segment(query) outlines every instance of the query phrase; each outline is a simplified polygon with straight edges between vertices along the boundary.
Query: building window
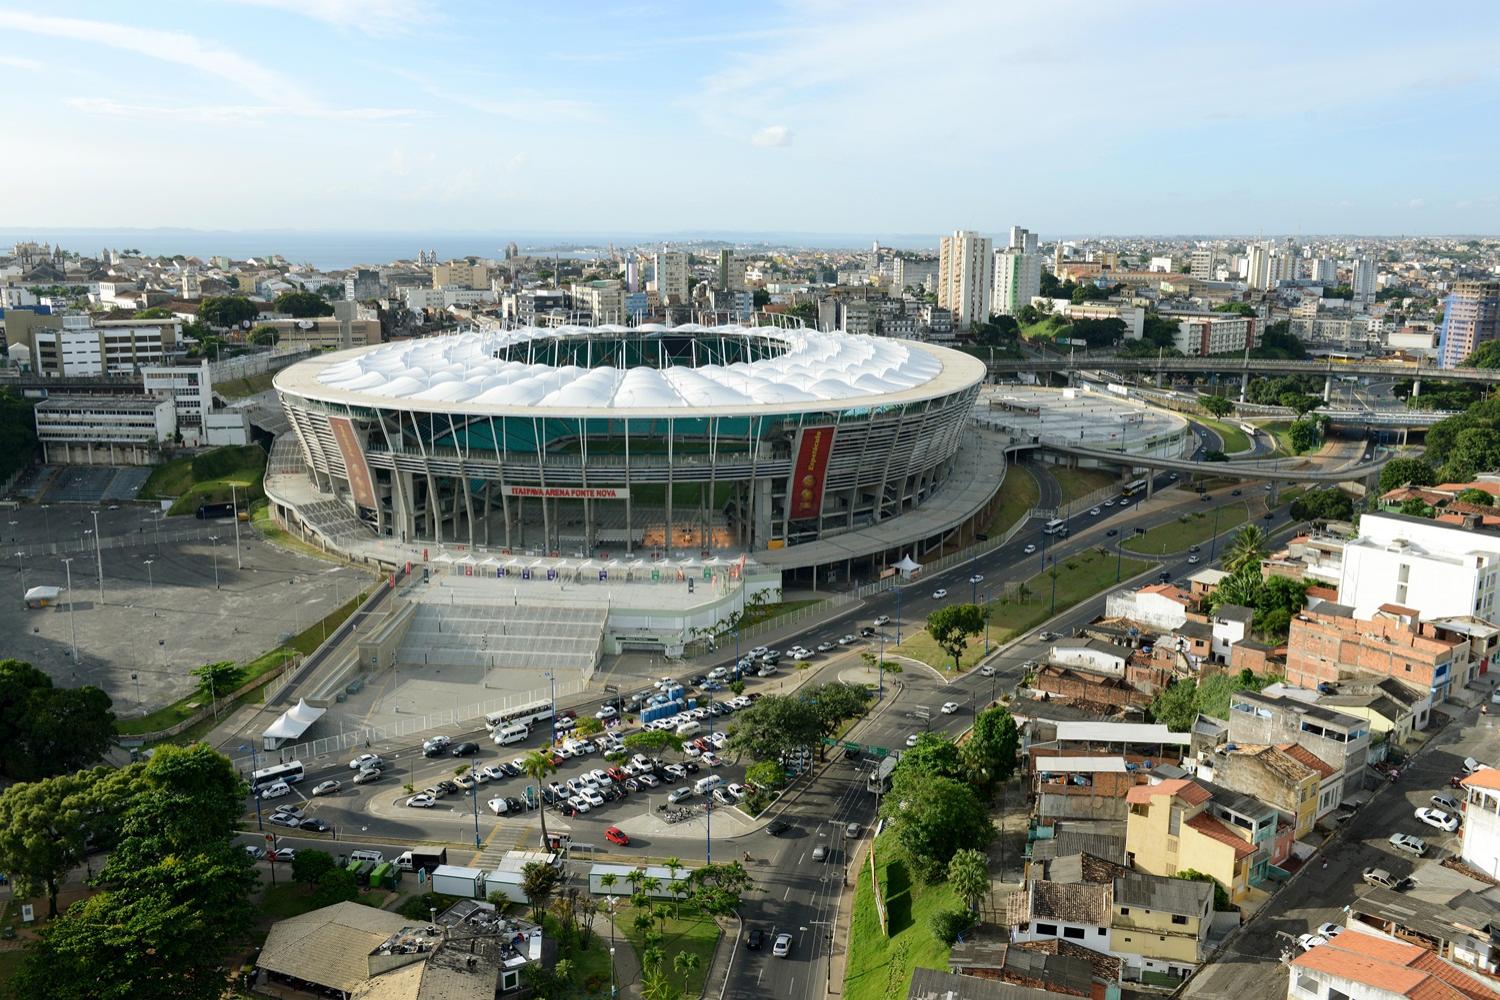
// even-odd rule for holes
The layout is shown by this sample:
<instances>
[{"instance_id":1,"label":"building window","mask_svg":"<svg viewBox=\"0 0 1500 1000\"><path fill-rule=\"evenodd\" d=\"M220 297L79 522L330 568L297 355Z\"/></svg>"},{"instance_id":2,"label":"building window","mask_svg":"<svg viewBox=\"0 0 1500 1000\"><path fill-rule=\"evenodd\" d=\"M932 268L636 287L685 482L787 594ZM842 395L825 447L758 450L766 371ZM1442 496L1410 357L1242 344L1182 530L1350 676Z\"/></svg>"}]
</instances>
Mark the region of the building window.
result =
<instances>
[{"instance_id":1,"label":"building window","mask_svg":"<svg viewBox=\"0 0 1500 1000\"><path fill-rule=\"evenodd\" d=\"M1331 986L1328 991L1328 1000L1350 1000L1349 995Z\"/></svg>"},{"instance_id":2,"label":"building window","mask_svg":"<svg viewBox=\"0 0 1500 1000\"><path fill-rule=\"evenodd\" d=\"M1069 939L1080 940L1085 937L1085 932L1084 928L1066 927L1063 930L1063 937Z\"/></svg>"},{"instance_id":3,"label":"building window","mask_svg":"<svg viewBox=\"0 0 1500 1000\"><path fill-rule=\"evenodd\" d=\"M1129 907L1121 907L1120 912L1121 915L1129 915L1131 911Z\"/></svg>"},{"instance_id":4,"label":"building window","mask_svg":"<svg viewBox=\"0 0 1500 1000\"><path fill-rule=\"evenodd\" d=\"M1035 926L1037 935L1042 935L1055 937L1057 933L1057 929L1056 925L1038 922Z\"/></svg>"},{"instance_id":5,"label":"building window","mask_svg":"<svg viewBox=\"0 0 1500 1000\"><path fill-rule=\"evenodd\" d=\"M1101 927L1096 930L1096 934L1101 937L1107 935L1107 929L1102 927Z\"/></svg>"},{"instance_id":6,"label":"building window","mask_svg":"<svg viewBox=\"0 0 1500 1000\"><path fill-rule=\"evenodd\" d=\"M1184 915L1173 915L1171 918L1173 925L1186 925L1189 919Z\"/></svg>"}]
</instances>

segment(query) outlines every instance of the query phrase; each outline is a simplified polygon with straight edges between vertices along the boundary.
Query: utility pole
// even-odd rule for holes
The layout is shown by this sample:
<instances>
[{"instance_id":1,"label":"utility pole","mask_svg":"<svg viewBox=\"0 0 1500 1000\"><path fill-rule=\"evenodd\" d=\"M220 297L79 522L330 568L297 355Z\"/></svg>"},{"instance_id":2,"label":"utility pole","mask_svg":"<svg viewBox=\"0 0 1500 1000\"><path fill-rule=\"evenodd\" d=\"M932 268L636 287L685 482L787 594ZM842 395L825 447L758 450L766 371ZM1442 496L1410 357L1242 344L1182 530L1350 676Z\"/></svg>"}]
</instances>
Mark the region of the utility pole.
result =
<instances>
[{"instance_id":1,"label":"utility pole","mask_svg":"<svg viewBox=\"0 0 1500 1000\"><path fill-rule=\"evenodd\" d=\"M76 622L73 593L71 586L71 565L72 557L66 557L61 560L65 566L67 587L69 600L69 616L72 639L72 656L75 670L78 662L76 635Z\"/></svg>"},{"instance_id":2,"label":"utility pole","mask_svg":"<svg viewBox=\"0 0 1500 1000\"><path fill-rule=\"evenodd\" d=\"M236 566L238 570L243 570L240 545L240 536L236 486L232 483L231 485L236 557Z\"/></svg>"},{"instance_id":3,"label":"utility pole","mask_svg":"<svg viewBox=\"0 0 1500 1000\"><path fill-rule=\"evenodd\" d=\"M99 600L102 607L105 602L104 597L102 563L102 550L99 531L98 520L99 511L91 511L93 517L94 527L94 535L96 546L96 562L98 578Z\"/></svg>"}]
</instances>

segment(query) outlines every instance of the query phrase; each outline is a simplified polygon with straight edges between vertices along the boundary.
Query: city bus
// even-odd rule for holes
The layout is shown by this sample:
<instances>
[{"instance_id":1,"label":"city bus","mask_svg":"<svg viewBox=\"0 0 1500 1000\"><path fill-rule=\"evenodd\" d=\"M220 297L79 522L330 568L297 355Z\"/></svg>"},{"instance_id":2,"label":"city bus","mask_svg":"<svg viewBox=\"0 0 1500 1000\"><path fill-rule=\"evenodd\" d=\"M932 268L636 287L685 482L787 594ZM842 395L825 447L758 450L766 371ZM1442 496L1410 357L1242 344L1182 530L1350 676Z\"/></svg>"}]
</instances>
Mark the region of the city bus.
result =
<instances>
[{"instance_id":1,"label":"city bus","mask_svg":"<svg viewBox=\"0 0 1500 1000\"><path fill-rule=\"evenodd\" d=\"M1052 519L1047 522L1043 529L1044 533L1050 535L1055 535L1065 533L1067 528L1067 522L1063 519Z\"/></svg>"},{"instance_id":2,"label":"city bus","mask_svg":"<svg viewBox=\"0 0 1500 1000\"><path fill-rule=\"evenodd\" d=\"M1147 486L1147 481L1144 479L1138 479L1127 484L1121 491L1122 495L1126 497L1132 497L1139 493L1144 492Z\"/></svg>"},{"instance_id":3,"label":"city bus","mask_svg":"<svg viewBox=\"0 0 1500 1000\"><path fill-rule=\"evenodd\" d=\"M889 791L892 776L898 760L895 756L887 756L881 760L877 767L867 776L867 789L872 793L879 795Z\"/></svg>"},{"instance_id":4,"label":"city bus","mask_svg":"<svg viewBox=\"0 0 1500 1000\"><path fill-rule=\"evenodd\" d=\"M552 718L553 714L553 704L549 701L536 701L511 708L489 713L485 717L487 727L493 730L499 727L514 725L530 726L534 723Z\"/></svg>"},{"instance_id":5,"label":"city bus","mask_svg":"<svg viewBox=\"0 0 1500 1000\"><path fill-rule=\"evenodd\" d=\"M299 759L288 762L276 764L252 772L251 788L252 793L277 782L285 782L290 785L299 782L304 778L304 765Z\"/></svg>"}]
</instances>

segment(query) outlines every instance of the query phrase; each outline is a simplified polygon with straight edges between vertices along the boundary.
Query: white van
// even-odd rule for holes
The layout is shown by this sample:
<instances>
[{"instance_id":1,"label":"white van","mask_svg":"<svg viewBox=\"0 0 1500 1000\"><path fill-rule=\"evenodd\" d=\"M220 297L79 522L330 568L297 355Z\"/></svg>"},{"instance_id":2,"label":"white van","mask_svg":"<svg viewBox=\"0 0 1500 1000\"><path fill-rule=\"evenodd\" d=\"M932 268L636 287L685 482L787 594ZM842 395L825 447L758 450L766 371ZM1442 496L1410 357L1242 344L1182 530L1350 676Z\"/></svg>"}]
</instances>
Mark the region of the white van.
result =
<instances>
[{"instance_id":1,"label":"white van","mask_svg":"<svg viewBox=\"0 0 1500 1000\"><path fill-rule=\"evenodd\" d=\"M703 728L700 722L696 721L688 721L678 725L675 731L675 735L680 738L684 738L694 736L701 732Z\"/></svg>"},{"instance_id":2,"label":"white van","mask_svg":"<svg viewBox=\"0 0 1500 1000\"><path fill-rule=\"evenodd\" d=\"M369 850L357 850L351 852L349 856L350 861L373 862L377 865L383 863L384 859L380 852Z\"/></svg>"},{"instance_id":3,"label":"white van","mask_svg":"<svg viewBox=\"0 0 1500 1000\"><path fill-rule=\"evenodd\" d=\"M492 738L497 745L509 745L524 741L529 734L529 727L520 724L506 725L494 731Z\"/></svg>"},{"instance_id":4,"label":"white van","mask_svg":"<svg viewBox=\"0 0 1500 1000\"><path fill-rule=\"evenodd\" d=\"M722 776L715 774L697 780L694 786L695 791L701 795L708 795L715 789L723 786L727 783Z\"/></svg>"}]
</instances>

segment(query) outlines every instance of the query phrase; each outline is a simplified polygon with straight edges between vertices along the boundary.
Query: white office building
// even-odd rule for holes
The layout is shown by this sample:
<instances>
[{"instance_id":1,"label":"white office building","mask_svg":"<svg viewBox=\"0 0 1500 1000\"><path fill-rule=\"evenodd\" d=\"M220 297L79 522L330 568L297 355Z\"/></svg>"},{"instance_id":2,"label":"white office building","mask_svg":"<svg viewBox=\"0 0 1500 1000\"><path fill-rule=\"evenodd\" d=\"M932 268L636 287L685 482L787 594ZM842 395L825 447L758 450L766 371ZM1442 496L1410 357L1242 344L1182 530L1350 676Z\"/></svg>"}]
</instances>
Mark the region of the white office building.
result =
<instances>
[{"instance_id":1,"label":"white office building","mask_svg":"<svg viewBox=\"0 0 1500 1000\"><path fill-rule=\"evenodd\" d=\"M1256 346L1257 325L1254 317L1215 313L1211 315L1180 318L1173 346L1186 356L1201 357L1244 351L1250 346Z\"/></svg>"},{"instance_id":2,"label":"white office building","mask_svg":"<svg viewBox=\"0 0 1500 1000\"><path fill-rule=\"evenodd\" d=\"M1370 618L1386 603L1417 610L1423 620L1468 614L1494 622L1500 609L1500 532L1478 527L1467 527L1398 514L1370 512L1360 517L1359 536L1345 545L1338 601L1354 608L1355 618Z\"/></svg>"},{"instance_id":3,"label":"white office building","mask_svg":"<svg viewBox=\"0 0 1500 1000\"><path fill-rule=\"evenodd\" d=\"M996 252L994 256L994 280L990 309L991 313L1014 316L1036 296L1040 294L1040 280L1042 268L1042 257L1039 253L1022 251L1013 248Z\"/></svg>"},{"instance_id":4,"label":"white office building","mask_svg":"<svg viewBox=\"0 0 1500 1000\"><path fill-rule=\"evenodd\" d=\"M1355 302L1367 305L1374 302L1377 291L1375 262L1367 257L1359 257L1353 263L1352 288Z\"/></svg>"},{"instance_id":5,"label":"white office building","mask_svg":"<svg viewBox=\"0 0 1500 1000\"><path fill-rule=\"evenodd\" d=\"M213 398L210 365L206 358L197 365L162 365L144 367L141 372L144 387L147 393L168 398L172 403L176 428L183 435L183 443L192 448L206 443L204 435L205 416L212 410Z\"/></svg>"},{"instance_id":6,"label":"white office building","mask_svg":"<svg viewBox=\"0 0 1500 1000\"><path fill-rule=\"evenodd\" d=\"M951 311L956 329L967 329L976 323L986 321L991 313L992 269L992 241L972 231L955 231L952 235L941 238L937 287L938 305Z\"/></svg>"},{"instance_id":7,"label":"white office building","mask_svg":"<svg viewBox=\"0 0 1500 1000\"><path fill-rule=\"evenodd\" d=\"M34 420L44 462L60 464L148 465L159 461L159 444L171 439L176 429L172 401L164 396L128 395L75 395L57 394L39 402L34 408Z\"/></svg>"}]
</instances>

